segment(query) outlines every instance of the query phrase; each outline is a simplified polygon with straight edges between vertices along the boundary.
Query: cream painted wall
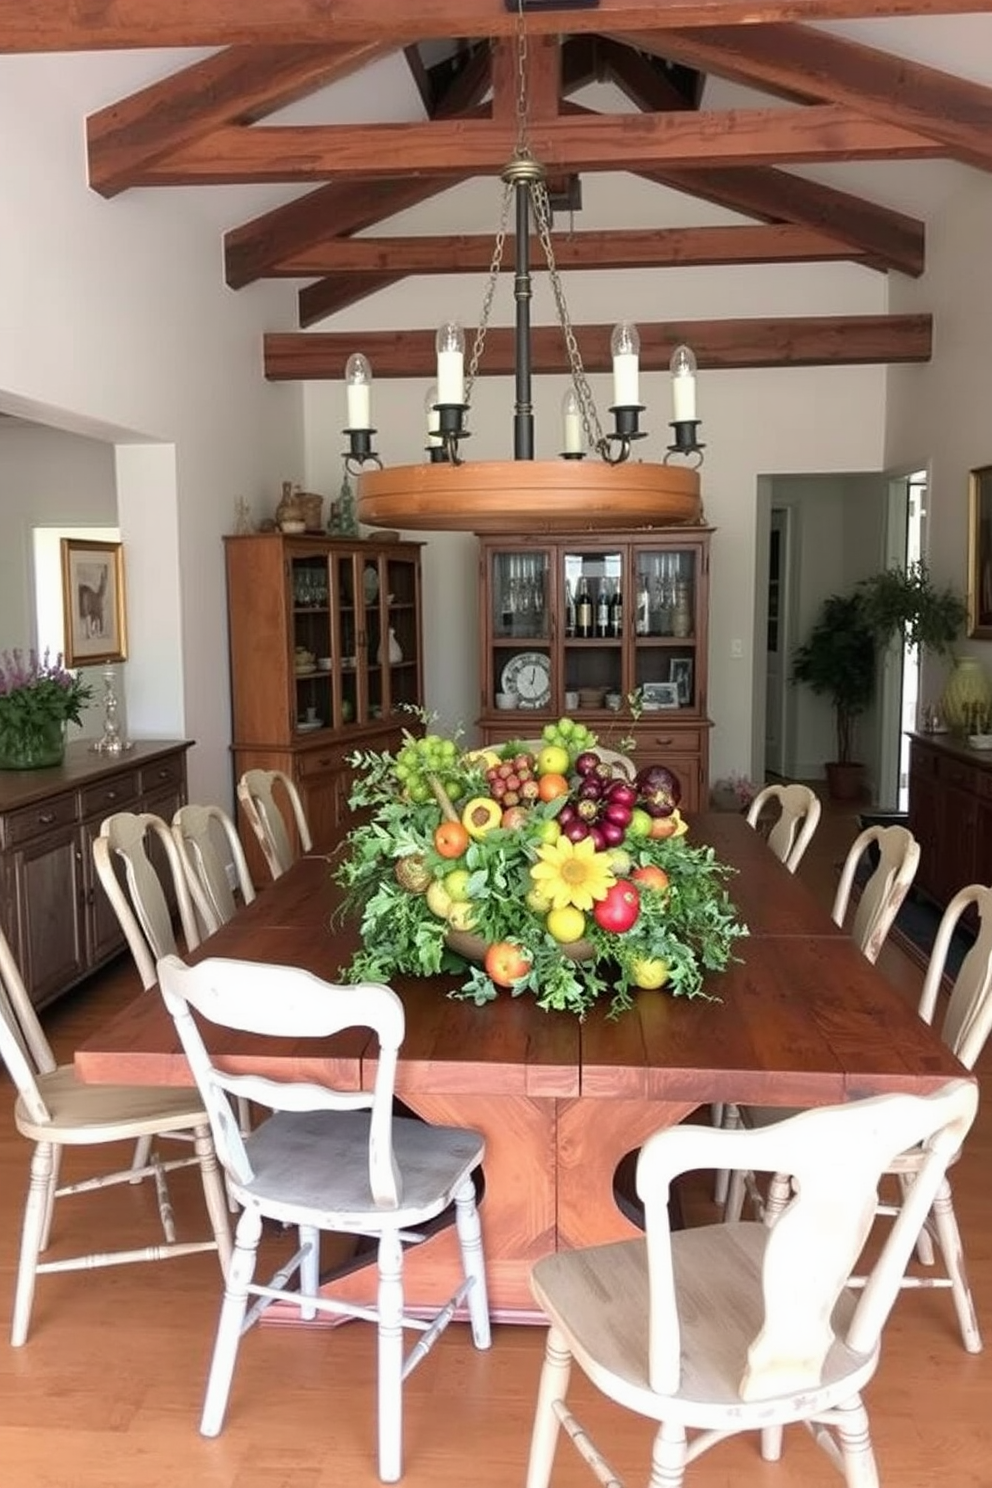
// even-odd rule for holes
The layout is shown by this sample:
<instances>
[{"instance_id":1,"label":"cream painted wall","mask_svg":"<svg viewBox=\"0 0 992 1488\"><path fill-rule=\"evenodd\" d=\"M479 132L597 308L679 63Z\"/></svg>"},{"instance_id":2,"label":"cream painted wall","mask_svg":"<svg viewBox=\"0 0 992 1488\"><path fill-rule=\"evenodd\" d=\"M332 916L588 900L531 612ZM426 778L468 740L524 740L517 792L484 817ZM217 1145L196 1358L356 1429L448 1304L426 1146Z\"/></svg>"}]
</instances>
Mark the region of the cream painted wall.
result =
<instances>
[{"instance_id":1,"label":"cream painted wall","mask_svg":"<svg viewBox=\"0 0 992 1488\"><path fill-rule=\"evenodd\" d=\"M711 767L713 776L752 766L740 743L751 738L756 684L753 648L757 483L761 474L881 469L885 381L883 368L827 368L701 373L698 388L706 455L702 476L706 517L716 528L711 576L710 713L714 721ZM572 273L565 282L570 312L576 321L612 324L615 320L882 312L886 304L885 278L849 264L644 273ZM444 718L471 725L478 711L478 584L475 542L449 534L425 534L427 703ZM475 325L485 278L415 277L323 323L319 329L431 328L451 317ZM373 363L373 415L379 452L387 464L423 460L426 381L376 380ZM672 193L645 190L631 178L595 176L583 180L584 202L579 227L663 223L678 216ZM342 384L312 383L306 392L306 466L310 487L332 495L340 484L344 394ZM391 231L492 231L498 218L498 186L475 182L391 221ZM481 377L474 394L466 458L505 458L512 445L512 380ZM637 452L648 461L661 459L669 437L670 391L667 372L642 375L643 425L650 433ZM534 379L537 457L554 458L561 444L560 405L566 379L542 376ZM547 287L542 277L535 282L533 324L555 323ZM503 276L492 323L513 323L511 276ZM611 399L610 377L604 374L590 378L604 424ZM730 215L693 204L694 220L730 220ZM744 640L744 657L731 659L732 638Z\"/></svg>"},{"instance_id":2,"label":"cream painted wall","mask_svg":"<svg viewBox=\"0 0 992 1488\"><path fill-rule=\"evenodd\" d=\"M987 246L992 239L992 180L971 172L965 187L946 203L927 231L927 274L919 282L894 281L892 303L895 310L933 309L936 328L934 361L928 366L889 369L886 463L894 469L930 468L929 557L935 580L967 589L968 470L992 462L992 376L989 369L992 344L992 283ZM921 696L926 702L939 699L948 663L925 657ZM992 671L992 642L963 639L959 651L980 657L987 671Z\"/></svg>"},{"instance_id":3,"label":"cream painted wall","mask_svg":"<svg viewBox=\"0 0 992 1488\"><path fill-rule=\"evenodd\" d=\"M280 477L302 475L302 399L298 387L266 385L260 370L260 334L293 323L295 300L291 286L263 286L234 294L224 286L218 209L240 222L245 202L240 193L134 192L108 203L88 189L83 117L192 56L148 53L0 58L0 137L18 146L0 151L0 281L7 287L0 305L0 407L124 447L117 458L118 510L127 566L131 658L124 671L129 726L133 735L195 738L189 764L192 794L231 803L229 708L222 534L233 527L235 497L244 496L261 510Z\"/></svg>"}]
</instances>

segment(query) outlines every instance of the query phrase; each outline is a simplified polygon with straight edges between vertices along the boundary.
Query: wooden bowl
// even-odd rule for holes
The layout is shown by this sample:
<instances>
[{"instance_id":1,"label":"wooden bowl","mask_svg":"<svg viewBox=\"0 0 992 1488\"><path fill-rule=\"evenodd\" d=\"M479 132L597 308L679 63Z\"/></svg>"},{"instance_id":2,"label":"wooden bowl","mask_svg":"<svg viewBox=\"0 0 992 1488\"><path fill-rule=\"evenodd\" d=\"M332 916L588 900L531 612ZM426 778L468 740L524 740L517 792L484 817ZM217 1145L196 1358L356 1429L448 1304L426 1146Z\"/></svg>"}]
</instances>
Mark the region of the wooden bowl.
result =
<instances>
[{"instance_id":1,"label":"wooden bowl","mask_svg":"<svg viewBox=\"0 0 992 1488\"><path fill-rule=\"evenodd\" d=\"M448 930L445 939L449 948L469 960L482 963L489 945L483 938L470 932ZM587 961L593 959L596 953L594 946L587 939L574 942L561 944L560 949L563 956L574 961Z\"/></svg>"}]
</instances>

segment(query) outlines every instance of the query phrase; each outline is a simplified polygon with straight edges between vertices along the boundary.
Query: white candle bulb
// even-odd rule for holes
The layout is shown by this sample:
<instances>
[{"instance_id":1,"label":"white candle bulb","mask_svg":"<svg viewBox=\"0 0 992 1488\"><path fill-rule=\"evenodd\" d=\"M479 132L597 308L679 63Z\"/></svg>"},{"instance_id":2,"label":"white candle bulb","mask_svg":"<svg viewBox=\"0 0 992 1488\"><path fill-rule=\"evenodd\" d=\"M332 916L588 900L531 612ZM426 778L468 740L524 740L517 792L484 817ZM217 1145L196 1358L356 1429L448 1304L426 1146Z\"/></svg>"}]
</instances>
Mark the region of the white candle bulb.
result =
<instances>
[{"instance_id":1,"label":"white candle bulb","mask_svg":"<svg viewBox=\"0 0 992 1488\"><path fill-rule=\"evenodd\" d=\"M695 375L697 367L696 357L688 345L680 344L673 353L670 362L670 369L672 376L673 422L696 421L696 388Z\"/></svg>"},{"instance_id":2,"label":"white candle bulb","mask_svg":"<svg viewBox=\"0 0 992 1488\"><path fill-rule=\"evenodd\" d=\"M436 335L438 403L464 405L464 336L461 326L454 322L448 322L440 327Z\"/></svg>"},{"instance_id":3,"label":"white candle bulb","mask_svg":"<svg viewBox=\"0 0 992 1488\"><path fill-rule=\"evenodd\" d=\"M367 358L360 353L354 353L348 360L345 371L346 395L347 428L357 430L371 430L371 369Z\"/></svg>"},{"instance_id":4,"label":"white candle bulb","mask_svg":"<svg viewBox=\"0 0 992 1488\"><path fill-rule=\"evenodd\" d=\"M436 448L442 446L442 440L438 431L439 427L439 417L434 406L439 402L437 384L432 384L427 392L424 405L427 434L427 446Z\"/></svg>"},{"instance_id":5,"label":"white candle bulb","mask_svg":"<svg viewBox=\"0 0 992 1488\"><path fill-rule=\"evenodd\" d=\"M583 451L581 411L578 398L574 388L569 386L562 400L563 446L564 452L568 454L579 454Z\"/></svg>"},{"instance_id":6,"label":"white candle bulb","mask_svg":"<svg viewBox=\"0 0 992 1488\"><path fill-rule=\"evenodd\" d=\"M628 322L621 322L615 326L611 338L614 393L614 405L620 407L640 407L639 388L639 361L640 339L636 326Z\"/></svg>"}]
</instances>

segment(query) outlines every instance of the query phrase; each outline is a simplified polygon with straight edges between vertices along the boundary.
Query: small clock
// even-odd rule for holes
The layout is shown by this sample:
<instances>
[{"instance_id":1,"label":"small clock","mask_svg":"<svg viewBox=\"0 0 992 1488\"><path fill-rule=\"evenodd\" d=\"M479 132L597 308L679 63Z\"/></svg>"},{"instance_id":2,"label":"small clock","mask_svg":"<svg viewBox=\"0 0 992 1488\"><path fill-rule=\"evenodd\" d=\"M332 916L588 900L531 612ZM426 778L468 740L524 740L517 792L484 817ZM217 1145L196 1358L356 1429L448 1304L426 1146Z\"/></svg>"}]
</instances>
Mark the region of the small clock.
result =
<instances>
[{"instance_id":1,"label":"small clock","mask_svg":"<svg viewBox=\"0 0 992 1488\"><path fill-rule=\"evenodd\" d=\"M546 706L550 702L551 690L550 660L546 654L538 652L522 652L512 657L505 666L502 673L502 690L516 695L518 706L522 708L538 709Z\"/></svg>"}]
</instances>

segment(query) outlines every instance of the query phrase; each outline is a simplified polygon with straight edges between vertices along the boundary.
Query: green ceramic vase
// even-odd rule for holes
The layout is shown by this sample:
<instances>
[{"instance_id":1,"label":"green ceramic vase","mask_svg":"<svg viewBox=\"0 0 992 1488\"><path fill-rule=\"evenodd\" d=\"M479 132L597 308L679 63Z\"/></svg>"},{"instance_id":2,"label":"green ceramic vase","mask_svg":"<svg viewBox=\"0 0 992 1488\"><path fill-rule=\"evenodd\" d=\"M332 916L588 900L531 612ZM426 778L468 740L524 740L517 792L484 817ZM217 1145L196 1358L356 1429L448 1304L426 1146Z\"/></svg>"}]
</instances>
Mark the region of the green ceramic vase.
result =
<instances>
[{"instance_id":1,"label":"green ceramic vase","mask_svg":"<svg viewBox=\"0 0 992 1488\"><path fill-rule=\"evenodd\" d=\"M956 657L941 700L941 709L944 720L948 727L958 732L967 733L983 732L992 712L992 686L979 659L971 656Z\"/></svg>"},{"instance_id":2,"label":"green ceramic vase","mask_svg":"<svg viewBox=\"0 0 992 1488\"><path fill-rule=\"evenodd\" d=\"M63 720L43 720L19 729L0 727L0 770L32 770L52 767L62 764L65 750L65 726Z\"/></svg>"}]
</instances>

